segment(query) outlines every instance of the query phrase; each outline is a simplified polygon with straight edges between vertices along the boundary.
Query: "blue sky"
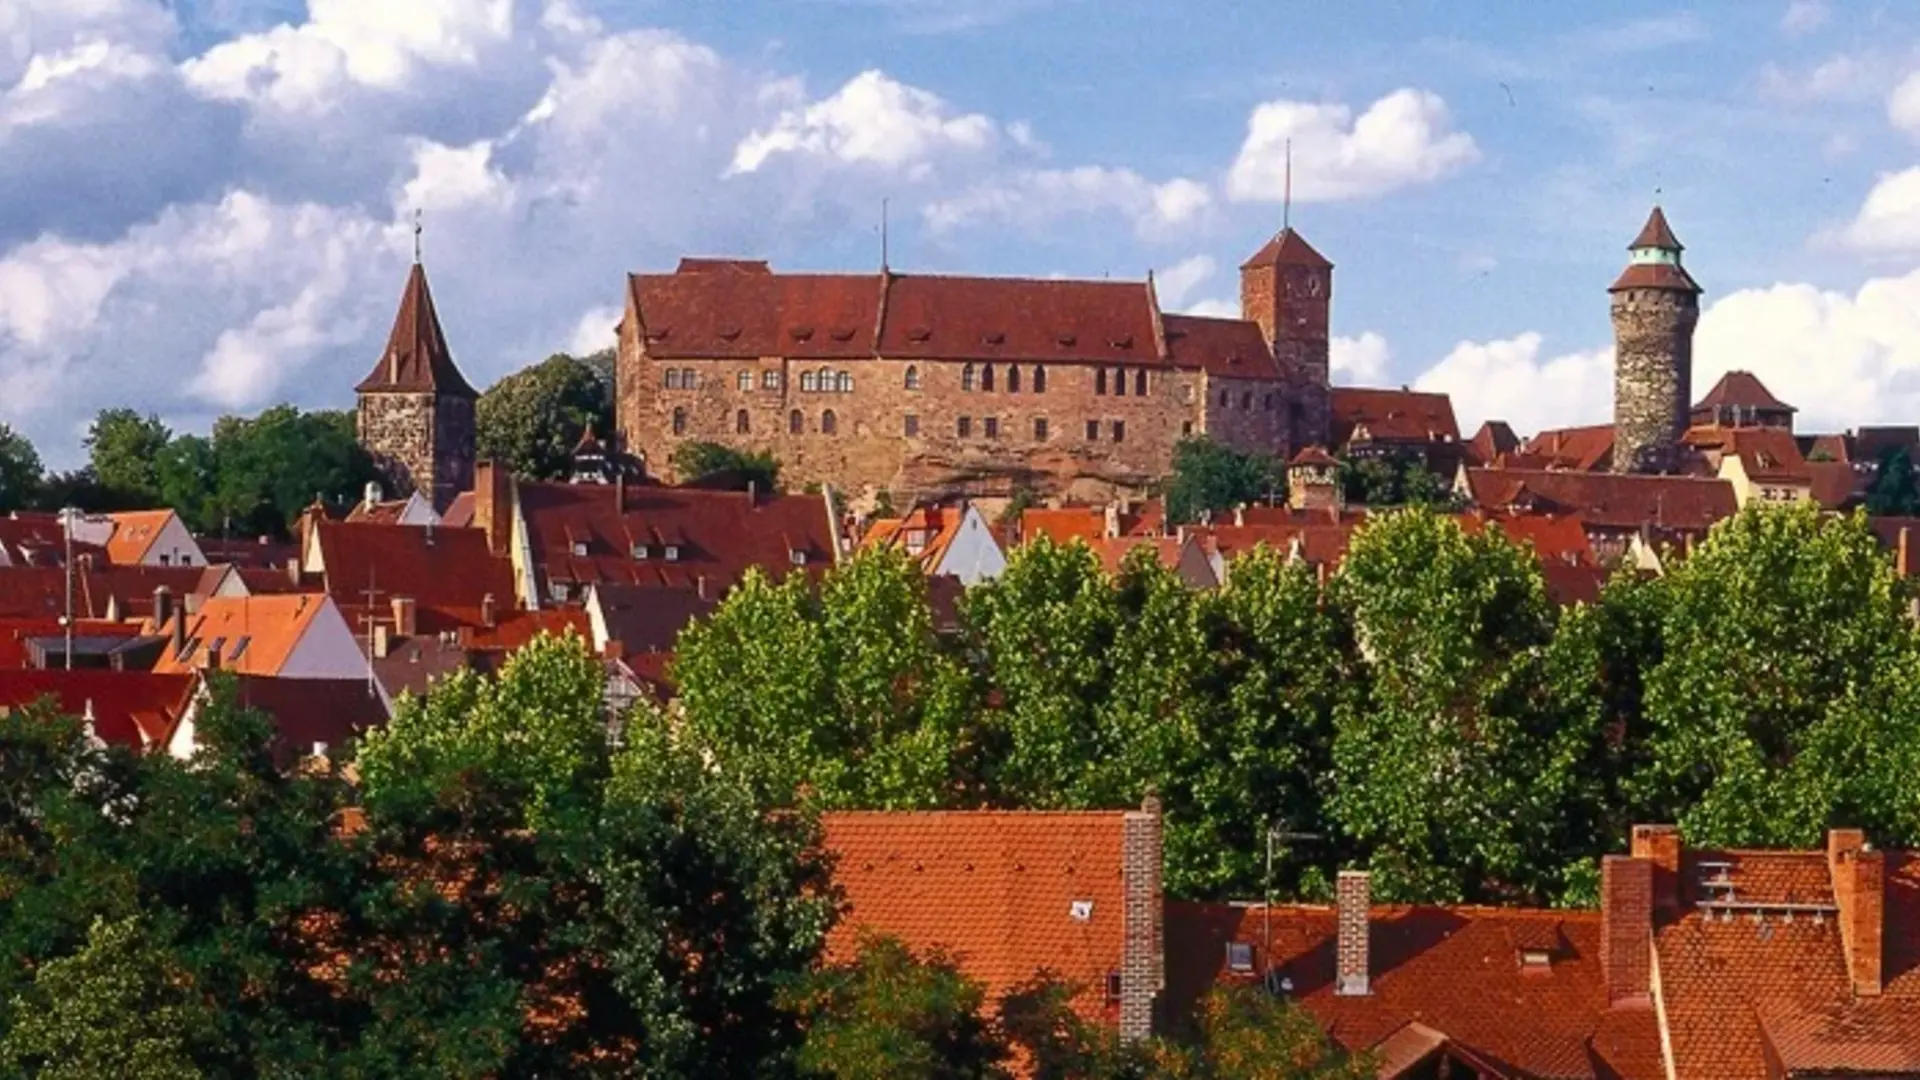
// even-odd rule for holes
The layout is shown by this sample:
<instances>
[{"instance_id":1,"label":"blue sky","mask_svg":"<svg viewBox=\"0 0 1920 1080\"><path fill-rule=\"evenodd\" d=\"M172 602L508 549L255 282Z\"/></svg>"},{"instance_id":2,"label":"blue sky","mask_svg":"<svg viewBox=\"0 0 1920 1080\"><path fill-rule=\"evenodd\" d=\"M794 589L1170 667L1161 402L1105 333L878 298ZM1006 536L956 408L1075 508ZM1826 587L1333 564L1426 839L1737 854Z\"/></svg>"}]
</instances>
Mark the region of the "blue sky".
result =
<instances>
[{"instance_id":1,"label":"blue sky","mask_svg":"<svg viewBox=\"0 0 1920 1080\"><path fill-rule=\"evenodd\" d=\"M1920 9L1911 4L1752 0L1714 4L1136 3L1129 0L804 0L640 3L593 0L9 0L0 6L0 419L28 432L52 463L77 464L85 421L101 406L130 403L187 428L279 401L342 407L378 351L409 254L411 208L424 209L428 266L458 361L482 385L551 351L606 341L625 270L669 267L683 253L753 254L797 270L874 266L880 200L890 199L895 268L966 273L1139 277L1153 267L1170 307L1231 311L1237 263L1279 225L1282 145L1294 140L1294 224L1336 263L1337 379L1448 390L1465 425L1504 416L1522 430L1607 419L1611 407L1605 287L1658 192L1707 292L1695 385L1749 367L1801 410L1805 429L1920 420Z\"/></svg>"}]
</instances>

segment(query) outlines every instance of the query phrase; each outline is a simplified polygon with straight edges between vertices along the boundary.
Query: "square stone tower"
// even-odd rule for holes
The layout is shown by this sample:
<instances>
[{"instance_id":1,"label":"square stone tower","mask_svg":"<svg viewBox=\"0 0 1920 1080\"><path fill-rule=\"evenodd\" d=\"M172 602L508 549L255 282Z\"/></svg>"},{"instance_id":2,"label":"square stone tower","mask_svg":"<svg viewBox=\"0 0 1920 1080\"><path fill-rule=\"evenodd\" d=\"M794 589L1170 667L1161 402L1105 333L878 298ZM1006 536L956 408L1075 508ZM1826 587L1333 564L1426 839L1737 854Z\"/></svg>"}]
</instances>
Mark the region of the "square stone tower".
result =
<instances>
[{"instance_id":1,"label":"square stone tower","mask_svg":"<svg viewBox=\"0 0 1920 1080\"><path fill-rule=\"evenodd\" d=\"M417 490L442 512L456 495L473 487L476 433L475 408L478 395L455 366L436 312L423 266L416 260L411 269L385 351L368 376L357 387L357 437L385 474L390 495L403 495Z\"/></svg>"},{"instance_id":2,"label":"square stone tower","mask_svg":"<svg viewBox=\"0 0 1920 1080\"><path fill-rule=\"evenodd\" d=\"M1280 231L1240 267L1242 318L1257 324L1292 382L1289 387L1288 432L1290 452L1328 444L1330 404L1330 314L1333 264L1288 226Z\"/></svg>"}]
</instances>

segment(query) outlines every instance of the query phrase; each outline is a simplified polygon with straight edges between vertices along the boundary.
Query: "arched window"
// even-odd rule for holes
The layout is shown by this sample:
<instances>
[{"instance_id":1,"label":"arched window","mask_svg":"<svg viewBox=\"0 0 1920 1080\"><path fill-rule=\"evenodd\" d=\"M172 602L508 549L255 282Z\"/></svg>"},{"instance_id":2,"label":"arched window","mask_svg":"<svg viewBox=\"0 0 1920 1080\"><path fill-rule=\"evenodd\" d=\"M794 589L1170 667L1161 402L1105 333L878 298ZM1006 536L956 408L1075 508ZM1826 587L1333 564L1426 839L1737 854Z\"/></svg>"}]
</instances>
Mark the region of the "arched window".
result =
<instances>
[{"instance_id":1,"label":"arched window","mask_svg":"<svg viewBox=\"0 0 1920 1080\"><path fill-rule=\"evenodd\" d=\"M672 433L677 436L685 434L687 426L687 410L683 407L676 407L672 414Z\"/></svg>"},{"instance_id":2,"label":"arched window","mask_svg":"<svg viewBox=\"0 0 1920 1080\"><path fill-rule=\"evenodd\" d=\"M835 374L829 369L824 367L818 370L816 377L818 391L825 393L835 392L836 387Z\"/></svg>"},{"instance_id":3,"label":"arched window","mask_svg":"<svg viewBox=\"0 0 1920 1080\"><path fill-rule=\"evenodd\" d=\"M680 373L679 369L667 369L664 373L664 386L668 389L680 389Z\"/></svg>"},{"instance_id":4,"label":"arched window","mask_svg":"<svg viewBox=\"0 0 1920 1080\"><path fill-rule=\"evenodd\" d=\"M789 433L795 435L802 434L804 430L804 419L801 411L796 409L789 412Z\"/></svg>"},{"instance_id":5,"label":"arched window","mask_svg":"<svg viewBox=\"0 0 1920 1080\"><path fill-rule=\"evenodd\" d=\"M981 390L990 392L995 389L994 368L990 363L982 366L981 377Z\"/></svg>"},{"instance_id":6,"label":"arched window","mask_svg":"<svg viewBox=\"0 0 1920 1080\"><path fill-rule=\"evenodd\" d=\"M813 371L803 371L801 377L801 388L803 392L815 392L817 387L816 376Z\"/></svg>"},{"instance_id":7,"label":"arched window","mask_svg":"<svg viewBox=\"0 0 1920 1080\"><path fill-rule=\"evenodd\" d=\"M912 391L920 390L920 375L916 366L910 366L906 369L904 380L905 389Z\"/></svg>"},{"instance_id":8,"label":"arched window","mask_svg":"<svg viewBox=\"0 0 1920 1080\"><path fill-rule=\"evenodd\" d=\"M1135 381L1135 393L1139 396L1146 396L1148 391L1148 373L1144 368L1136 372Z\"/></svg>"},{"instance_id":9,"label":"arched window","mask_svg":"<svg viewBox=\"0 0 1920 1080\"><path fill-rule=\"evenodd\" d=\"M1007 376L1007 391L1010 393L1018 393L1020 389L1020 373L1017 365L1008 367Z\"/></svg>"},{"instance_id":10,"label":"arched window","mask_svg":"<svg viewBox=\"0 0 1920 1080\"><path fill-rule=\"evenodd\" d=\"M1251 391L1243 391L1241 399L1241 408L1244 410L1251 410L1253 395Z\"/></svg>"},{"instance_id":11,"label":"arched window","mask_svg":"<svg viewBox=\"0 0 1920 1080\"><path fill-rule=\"evenodd\" d=\"M1107 372L1105 368L1096 368L1095 393L1098 395L1104 395L1107 391Z\"/></svg>"},{"instance_id":12,"label":"arched window","mask_svg":"<svg viewBox=\"0 0 1920 1080\"><path fill-rule=\"evenodd\" d=\"M1272 411L1275 409L1276 401L1275 393L1269 392L1264 395L1263 406L1266 411Z\"/></svg>"},{"instance_id":13,"label":"arched window","mask_svg":"<svg viewBox=\"0 0 1920 1080\"><path fill-rule=\"evenodd\" d=\"M976 374L974 365L969 363L963 368L962 379L962 385L963 391L971 391L975 389L975 382Z\"/></svg>"},{"instance_id":14,"label":"arched window","mask_svg":"<svg viewBox=\"0 0 1920 1080\"><path fill-rule=\"evenodd\" d=\"M832 435L836 433L837 423L834 410L828 409L823 411L820 423L821 434Z\"/></svg>"},{"instance_id":15,"label":"arched window","mask_svg":"<svg viewBox=\"0 0 1920 1080\"><path fill-rule=\"evenodd\" d=\"M1046 371L1044 367L1036 365L1033 371L1032 385L1034 394L1044 393L1046 389Z\"/></svg>"},{"instance_id":16,"label":"arched window","mask_svg":"<svg viewBox=\"0 0 1920 1080\"><path fill-rule=\"evenodd\" d=\"M1219 404L1221 408L1226 408L1230 407L1230 392L1224 389L1220 391L1219 400Z\"/></svg>"},{"instance_id":17,"label":"arched window","mask_svg":"<svg viewBox=\"0 0 1920 1080\"><path fill-rule=\"evenodd\" d=\"M843 371L838 374L838 391L844 393L850 393L853 389L853 376L851 372Z\"/></svg>"},{"instance_id":18,"label":"arched window","mask_svg":"<svg viewBox=\"0 0 1920 1080\"><path fill-rule=\"evenodd\" d=\"M1116 396L1125 396L1127 392L1127 374L1125 370L1116 368L1114 372L1114 392Z\"/></svg>"},{"instance_id":19,"label":"arched window","mask_svg":"<svg viewBox=\"0 0 1920 1080\"><path fill-rule=\"evenodd\" d=\"M749 412L745 409L741 409L736 411L735 424L736 434L750 434L750 419Z\"/></svg>"}]
</instances>

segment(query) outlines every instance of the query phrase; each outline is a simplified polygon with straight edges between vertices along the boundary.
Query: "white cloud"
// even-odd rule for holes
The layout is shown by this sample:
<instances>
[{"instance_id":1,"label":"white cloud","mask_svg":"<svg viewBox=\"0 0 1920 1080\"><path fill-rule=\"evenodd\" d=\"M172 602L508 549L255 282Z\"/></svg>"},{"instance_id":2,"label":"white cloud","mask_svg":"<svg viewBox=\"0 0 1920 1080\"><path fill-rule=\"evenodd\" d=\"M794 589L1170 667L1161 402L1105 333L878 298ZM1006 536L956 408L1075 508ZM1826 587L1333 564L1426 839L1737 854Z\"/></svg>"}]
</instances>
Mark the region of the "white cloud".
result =
<instances>
[{"instance_id":1,"label":"white cloud","mask_svg":"<svg viewBox=\"0 0 1920 1080\"><path fill-rule=\"evenodd\" d=\"M1155 273L1156 296L1165 310L1184 311L1183 305L1196 289L1211 279L1216 270L1216 262L1212 257L1203 254L1191 256Z\"/></svg>"},{"instance_id":2,"label":"white cloud","mask_svg":"<svg viewBox=\"0 0 1920 1080\"><path fill-rule=\"evenodd\" d=\"M449 147L427 140L421 140L415 145L415 173L402 187L400 209L429 208L435 211L454 209L474 204L507 205L513 196L513 184L493 164L494 146L489 140L482 140L465 147Z\"/></svg>"},{"instance_id":3,"label":"white cloud","mask_svg":"<svg viewBox=\"0 0 1920 1080\"><path fill-rule=\"evenodd\" d=\"M1827 0L1791 0L1783 13L1780 23L1782 31L1791 35L1808 34L1826 24L1831 13Z\"/></svg>"},{"instance_id":4,"label":"white cloud","mask_svg":"<svg viewBox=\"0 0 1920 1080\"><path fill-rule=\"evenodd\" d=\"M1898 129L1920 139L1920 71L1914 71L1892 93L1888 102L1889 121Z\"/></svg>"},{"instance_id":5,"label":"white cloud","mask_svg":"<svg viewBox=\"0 0 1920 1080\"><path fill-rule=\"evenodd\" d=\"M625 314L621 308L610 306L600 306L591 309L582 315L568 341L566 351L575 356L584 356L616 346L616 327Z\"/></svg>"},{"instance_id":6,"label":"white cloud","mask_svg":"<svg viewBox=\"0 0 1920 1080\"><path fill-rule=\"evenodd\" d=\"M1770 62L1760 72L1760 90L1769 99L1790 104L1837 100L1855 100L1872 97L1884 91L1887 80L1885 65L1873 58L1842 53L1829 57L1808 70L1792 71Z\"/></svg>"},{"instance_id":7,"label":"white cloud","mask_svg":"<svg viewBox=\"0 0 1920 1080\"><path fill-rule=\"evenodd\" d=\"M1463 431L1475 430L1486 419L1504 419L1523 435L1549 427L1608 422L1611 414L1612 387L1611 348L1542 357L1543 334L1529 331L1510 338L1484 342L1462 341L1437 364L1419 376L1414 387L1419 390L1449 393Z\"/></svg>"},{"instance_id":8,"label":"white cloud","mask_svg":"<svg viewBox=\"0 0 1920 1080\"><path fill-rule=\"evenodd\" d=\"M1292 198L1302 202L1371 198L1411 185L1435 181L1476 161L1481 154L1471 135L1454 129L1446 102L1431 92L1408 88L1388 93L1355 118L1349 106L1280 100L1257 105L1250 118L1247 137L1228 175L1227 191L1236 200L1280 201L1286 188L1286 147L1292 141Z\"/></svg>"},{"instance_id":9,"label":"white cloud","mask_svg":"<svg viewBox=\"0 0 1920 1080\"><path fill-rule=\"evenodd\" d=\"M1367 331L1356 337L1334 337L1330 343L1330 368L1334 381L1340 385L1363 386L1379 385L1386 377L1391 358L1391 351L1385 338L1376 332Z\"/></svg>"},{"instance_id":10,"label":"white cloud","mask_svg":"<svg viewBox=\"0 0 1920 1080\"><path fill-rule=\"evenodd\" d=\"M1837 238L1844 245L1866 252L1897 252L1920 251L1920 165L1897 173L1884 174L1878 178L1853 221L1838 233Z\"/></svg>"},{"instance_id":11,"label":"white cloud","mask_svg":"<svg viewBox=\"0 0 1920 1080\"><path fill-rule=\"evenodd\" d=\"M1115 211L1132 222L1137 234L1148 239L1183 236L1214 210L1213 192L1205 184L1184 177L1156 183L1129 169L1086 166L1077 168L1018 171L986 180L952 197L929 203L922 215L935 232L988 224L1035 224L1074 213Z\"/></svg>"},{"instance_id":12,"label":"white cloud","mask_svg":"<svg viewBox=\"0 0 1920 1080\"><path fill-rule=\"evenodd\" d=\"M924 174L935 157L948 151L977 152L989 148L997 138L997 125L981 113L960 114L936 94L898 82L879 70L868 70L851 79L830 97L786 109L770 127L751 132L737 144L731 167L731 173L753 173L779 155L826 156L845 163L860 163Z\"/></svg>"}]
</instances>

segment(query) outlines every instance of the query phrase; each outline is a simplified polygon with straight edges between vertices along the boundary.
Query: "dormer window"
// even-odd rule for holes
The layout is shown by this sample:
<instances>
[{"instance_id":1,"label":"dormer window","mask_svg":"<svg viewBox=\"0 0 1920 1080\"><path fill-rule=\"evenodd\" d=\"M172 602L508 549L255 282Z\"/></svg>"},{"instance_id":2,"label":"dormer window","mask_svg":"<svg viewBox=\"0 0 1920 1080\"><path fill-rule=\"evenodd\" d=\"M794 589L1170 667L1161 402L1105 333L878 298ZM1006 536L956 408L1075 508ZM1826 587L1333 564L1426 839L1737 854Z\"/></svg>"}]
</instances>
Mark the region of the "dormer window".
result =
<instances>
[{"instance_id":1,"label":"dormer window","mask_svg":"<svg viewBox=\"0 0 1920 1080\"><path fill-rule=\"evenodd\" d=\"M588 554L588 547L585 542L576 540L571 545L571 550L573 555L583 557Z\"/></svg>"},{"instance_id":2,"label":"dormer window","mask_svg":"<svg viewBox=\"0 0 1920 1080\"><path fill-rule=\"evenodd\" d=\"M671 562L676 562L679 558L680 550L678 546L674 545L667 545L664 549L663 555L666 561Z\"/></svg>"},{"instance_id":3,"label":"dormer window","mask_svg":"<svg viewBox=\"0 0 1920 1080\"><path fill-rule=\"evenodd\" d=\"M1551 951L1541 947L1526 947L1519 950L1519 963L1522 968L1528 970L1545 970L1551 967Z\"/></svg>"},{"instance_id":4,"label":"dormer window","mask_svg":"<svg viewBox=\"0 0 1920 1080\"><path fill-rule=\"evenodd\" d=\"M803 566L807 564L807 554L804 550L792 549L790 552L790 563L795 566Z\"/></svg>"},{"instance_id":5,"label":"dormer window","mask_svg":"<svg viewBox=\"0 0 1920 1080\"><path fill-rule=\"evenodd\" d=\"M632 546L631 553L633 559L639 561L643 561L649 558L650 553L649 546L643 543L637 543Z\"/></svg>"}]
</instances>

